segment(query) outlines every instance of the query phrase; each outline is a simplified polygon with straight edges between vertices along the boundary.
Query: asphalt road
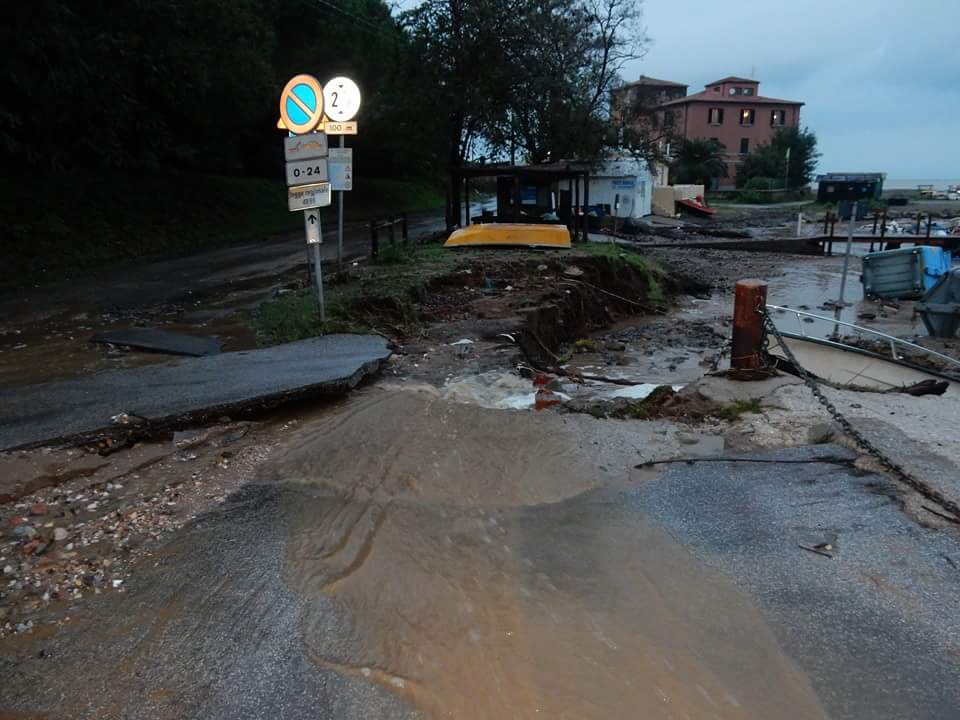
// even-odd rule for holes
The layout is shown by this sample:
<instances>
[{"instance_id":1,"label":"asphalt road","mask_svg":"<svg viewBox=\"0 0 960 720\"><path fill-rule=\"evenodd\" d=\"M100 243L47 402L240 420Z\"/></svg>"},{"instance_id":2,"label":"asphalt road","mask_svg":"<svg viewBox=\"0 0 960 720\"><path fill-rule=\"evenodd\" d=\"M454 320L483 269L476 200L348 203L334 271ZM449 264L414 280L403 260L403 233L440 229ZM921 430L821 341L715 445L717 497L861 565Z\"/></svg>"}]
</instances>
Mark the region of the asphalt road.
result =
<instances>
[{"instance_id":1,"label":"asphalt road","mask_svg":"<svg viewBox=\"0 0 960 720\"><path fill-rule=\"evenodd\" d=\"M622 659L609 672L631 674L641 686L650 681L642 644L656 655L675 643L705 663L727 687L738 687L742 714L727 705L723 717L797 717L797 707L755 714L764 693L764 661L775 664L763 637L772 632L787 655L806 674L829 717L860 720L953 719L960 701L957 597L960 590L960 544L955 535L918 528L899 512L883 479L852 470L847 450L821 445L749 456L749 462L700 462L667 466L661 475L625 489L613 486L582 493L564 501L484 514L453 512L453 506L398 505L396 509L465 542L462 551L495 557L469 527L504 525L503 541L532 563L529 609L523 595L510 594L514 628L524 637L561 608L590 618L592 631ZM75 609L72 621L52 636L34 636L1 647L0 710L48 713L50 717L202 718L407 718L415 713L403 692L393 692L359 669L370 661L355 644L373 630L353 615L398 593L389 583L380 583L377 598L330 591L314 596L289 580L291 548L314 548L309 538L330 515L322 506L354 501L321 496L315 488L278 483L251 486L231 497L221 509L199 519L144 566L126 594L111 593ZM410 643L422 630L437 635L451 618L441 614L392 616L395 637ZM507 676L496 675L507 647L485 658L493 670L452 691L482 704ZM636 717L614 696L592 708L597 717ZM730 597L723 576L759 608L763 619L744 625L751 612ZM697 557L691 566L661 540L651 520ZM673 677L692 691L688 668L658 665L658 683ZM800 550L796 545L828 541L835 547L833 559ZM545 668L564 667L564 658L552 655L533 660ZM431 568L432 557L410 557L411 567ZM429 591L421 586L420 605L421 614L431 607ZM614 637L605 626L613 617L626 624ZM543 694L552 678L543 676L529 691ZM572 667L590 673L574 645ZM400 557L406 545L374 549ZM437 578L438 589L458 580L459 574ZM439 543L433 552L459 552L456 545ZM442 695L437 713L454 698ZM577 683L575 674L554 683ZM451 650L465 647L452 637ZM303 525L313 516L316 530ZM628 654L639 643L640 656Z\"/></svg>"},{"instance_id":2,"label":"asphalt road","mask_svg":"<svg viewBox=\"0 0 960 720\"><path fill-rule=\"evenodd\" d=\"M311 394L332 394L353 387L367 374L375 372L390 353L383 337L366 335L330 335L258 350L228 353L130 369L107 371L64 381L0 389L0 450L64 438L81 438L115 426L110 418L124 412L158 425L175 420L196 420L230 414L253 405L274 405Z\"/></svg>"},{"instance_id":3,"label":"asphalt road","mask_svg":"<svg viewBox=\"0 0 960 720\"><path fill-rule=\"evenodd\" d=\"M854 455L831 445L766 452L748 457L757 462L705 462L669 466L658 480L642 484L628 495L632 507L649 515L708 565L726 575L755 599L785 650L809 676L831 718L887 720L954 720L960 707L960 539L956 532L921 528L898 509L893 485L879 476L857 472L847 465ZM834 547L832 559L799 548L827 542Z\"/></svg>"},{"instance_id":4,"label":"asphalt road","mask_svg":"<svg viewBox=\"0 0 960 720\"><path fill-rule=\"evenodd\" d=\"M114 312L127 312L138 308L197 299L225 288L252 283L284 274L304 265L308 259L303 234L295 233L288 236L229 246L184 257L147 261L139 265L108 268L99 273L76 280L63 281L0 296L0 315L5 326L16 327L63 314ZM370 237L367 223L355 222L344 225L344 257L367 256L370 249ZM414 238L443 229L445 223L442 210L411 215L408 230L410 237ZM324 262L335 260L337 249L335 225L324 229L321 255Z\"/></svg>"}]
</instances>

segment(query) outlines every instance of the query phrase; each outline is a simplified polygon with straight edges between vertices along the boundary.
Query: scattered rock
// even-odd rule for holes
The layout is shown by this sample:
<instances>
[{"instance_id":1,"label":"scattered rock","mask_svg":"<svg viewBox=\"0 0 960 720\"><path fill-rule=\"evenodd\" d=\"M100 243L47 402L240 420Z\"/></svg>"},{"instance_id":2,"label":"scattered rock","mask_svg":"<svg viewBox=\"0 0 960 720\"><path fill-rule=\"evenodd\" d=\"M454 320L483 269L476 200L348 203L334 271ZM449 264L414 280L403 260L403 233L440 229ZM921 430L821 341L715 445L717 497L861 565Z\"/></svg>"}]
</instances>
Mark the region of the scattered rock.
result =
<instances>
[{"instance_id":1,"label":"scattered rock","mask_svg":"<svg viewBox=\"0 0 960 720\"><path fill-rule=\"evenodd\" d=\"M30 508L30 514L34 516L43 516L47 514L49 510L47 504L40 502L42 503L34 503Z\"/></svg>"},{"instance_id":2,"label":"scattered rock","mask_svg":"<svg viewBox=\"0 0 960 720\"><path fill-rule=\"evenodd\" d=\"M831 442L835 436L834 427L829 423L819 423L809 427L807 435L807 440L809 444L825 444Z\"/></svg>"},{"instance_id":3,"label":"scattered rock","mask_svg":"<svg viewBox=\"0 0 960 720\"><path fill-rule=\"evenodd\" d=\"M26 524L19 524L14 529L13 534L17 537L32 539L37 533L36 529L30 525Z\"/></svg>"},{"instance_id":4,"label":"scattered rock","mask_svg":"<svg viewBox=\"0 0 960 720\"><path fill-rule=\"evenodd\" d=\"M53 536L55 541L61 542L67 539L69 535L68 531L65 528L59 527L54 529Z\"/></svg>"}]
</instances>

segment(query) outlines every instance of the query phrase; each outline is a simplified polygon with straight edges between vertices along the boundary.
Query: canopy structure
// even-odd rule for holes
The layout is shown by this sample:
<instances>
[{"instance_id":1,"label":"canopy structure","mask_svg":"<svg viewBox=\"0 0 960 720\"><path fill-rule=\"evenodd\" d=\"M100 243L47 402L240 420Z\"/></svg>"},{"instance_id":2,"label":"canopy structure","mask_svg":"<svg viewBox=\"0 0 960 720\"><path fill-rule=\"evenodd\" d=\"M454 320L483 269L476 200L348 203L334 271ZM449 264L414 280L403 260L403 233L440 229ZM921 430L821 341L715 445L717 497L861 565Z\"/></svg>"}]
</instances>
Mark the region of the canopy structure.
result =
<instances>
[{"instance_id":1,"label":"canopy structure","mask_svg":"<svg viewBox=\"0 0 960 720\"><path fill-rule=\"evenodd\" d=\"M570 161L560 161L551 163L534 165L516 165L505 163L483 164L468 164L452 168L447 207L447 230L485 222L565 225L574 239L586 238L586 209L589 205L589 188L590 166L585 163ZM470 196L471 180L496 177L497 207L495 212L482 212L476 216L471 213Z\"/></svg>"}]
</instances>

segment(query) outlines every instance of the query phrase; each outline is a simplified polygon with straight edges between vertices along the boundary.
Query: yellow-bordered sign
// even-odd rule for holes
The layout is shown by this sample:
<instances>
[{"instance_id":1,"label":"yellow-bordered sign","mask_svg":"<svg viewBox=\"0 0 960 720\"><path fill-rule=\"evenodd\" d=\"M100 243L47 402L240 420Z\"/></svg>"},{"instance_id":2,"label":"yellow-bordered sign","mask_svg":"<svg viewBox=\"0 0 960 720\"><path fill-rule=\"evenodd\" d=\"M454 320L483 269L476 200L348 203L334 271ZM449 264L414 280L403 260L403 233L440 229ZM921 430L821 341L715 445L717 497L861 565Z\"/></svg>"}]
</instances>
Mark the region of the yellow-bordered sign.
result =
<instances>
[{"instance_id":1,"label":"yellow-bordered sign","mask_svg":"<svg viewBox=\"0 0 960 720\"><path fill-rule=\"evenodd\" d=\"M323 88L313 75L301 74L294 77L286 84L280 98L280 124L286 129L295 134L305 134L313 131L320 122L323 116Z\"/></svg>"}]
</instances>

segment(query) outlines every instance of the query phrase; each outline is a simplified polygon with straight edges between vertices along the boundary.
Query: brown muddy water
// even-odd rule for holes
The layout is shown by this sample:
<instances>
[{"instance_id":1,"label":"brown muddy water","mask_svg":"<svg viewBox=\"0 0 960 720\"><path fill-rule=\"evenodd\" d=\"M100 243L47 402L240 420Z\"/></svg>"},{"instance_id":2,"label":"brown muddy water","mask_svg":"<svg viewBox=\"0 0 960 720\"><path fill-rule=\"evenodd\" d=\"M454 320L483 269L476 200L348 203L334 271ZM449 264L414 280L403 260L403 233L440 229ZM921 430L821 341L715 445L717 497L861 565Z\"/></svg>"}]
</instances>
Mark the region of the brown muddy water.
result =
<instances>
[{"instance_id":1,"label":"brown muddy water","mask_svg":"<svg viewBox=\"0 0 960 720\"><path fill-rule=\"evenodd\" d=\"M824 718L807 679L781 651L760 614L734 587L701 564L631 507L622 491L630 482L629 464L611 457L598 422L589 417L490 409L450 402L422 392L393 390L361 393L338 410L302 428L270 463L265 480L284 485L293 517L285 562L285 583L306 602L305 641L308 655L316 664L378 683L412 703L425 717L488 718Z\"/></svg>"}]
</instances>

